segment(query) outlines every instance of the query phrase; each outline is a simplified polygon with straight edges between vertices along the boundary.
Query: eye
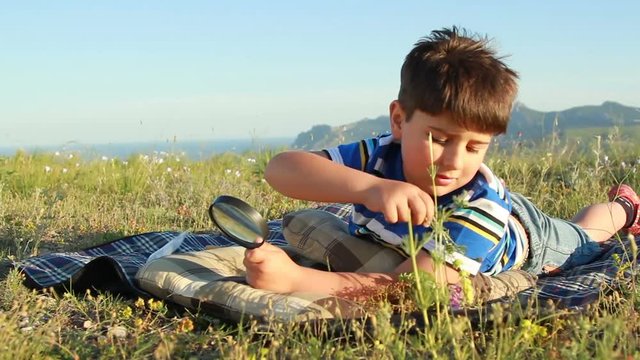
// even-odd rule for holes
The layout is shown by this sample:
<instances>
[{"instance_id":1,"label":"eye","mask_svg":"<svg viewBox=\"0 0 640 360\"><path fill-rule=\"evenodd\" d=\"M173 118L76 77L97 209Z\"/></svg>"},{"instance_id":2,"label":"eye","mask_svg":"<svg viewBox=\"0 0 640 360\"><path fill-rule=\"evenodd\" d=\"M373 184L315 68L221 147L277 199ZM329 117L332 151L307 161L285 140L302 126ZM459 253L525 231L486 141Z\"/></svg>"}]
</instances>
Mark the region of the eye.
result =
<instances>
[{"instance_id":1,"label":"eye","mask_svg":"<svg viewBox=\"0 0 640 360\"><path fill-rule=\"evenodd\" d=\"M445 138L435 136L433 133L427 134L430 135L433 142L439 144L445 144L447 141L447 139Z\"/></svg>"},{"instance_id":2,"label":"eye","mask_svg":"<svg viewBox=\"0 0 640 360\"><path fill-rule=\"evenodd\" d=\"M480 152L480 149L472 147L467 147L467 151L470 153L476 154Z\"/></svg>"}]
</instances>

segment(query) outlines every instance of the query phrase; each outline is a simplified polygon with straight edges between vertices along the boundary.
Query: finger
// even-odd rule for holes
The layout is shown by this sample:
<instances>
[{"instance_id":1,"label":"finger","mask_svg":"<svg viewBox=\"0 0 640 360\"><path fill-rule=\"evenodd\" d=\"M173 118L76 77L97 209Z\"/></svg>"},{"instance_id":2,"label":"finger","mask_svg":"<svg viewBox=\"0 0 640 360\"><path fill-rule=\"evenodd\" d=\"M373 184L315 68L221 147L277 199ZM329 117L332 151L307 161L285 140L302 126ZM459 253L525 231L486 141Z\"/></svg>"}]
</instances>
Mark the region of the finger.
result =
<instances>
[{"instance_id":1,"label":"finger","mask_svg":"<svg viewBox=\"0 0 640 360\"><path fill-rule=\"evenodd\" d=\"M420 223L424 226L430 226L435 211L433 198L428 194L425 192L421 192L420 195L421 200L423 203L425 207L425 215L423 219L418 223Z\"/></svg>"},{"instance_id":2,"label":"finger","mask_svg":"<svg viewBox=\"0 0 640 360\"><path fill-rule=\"evenodd\" d=\"M407 222L411 220L411 210L409 205L408 202L400 203L397 207L398 217L398 221L401 222Z\"/></svg>"},{"instance_id":3,"label":"finger","mask_svg":"<svg viewBox=\"0 0 640 360\"><path fill-rule=\"evenodd\" d=\"M415 196L417 197L412 199L409 205L411 210L411 215L412 223L417 225L419 224L423 224L426 216L426 205L420 196Z\"/></svg>"},{"instance_id":4,"label":"finger","mask_svg":"<svg viewBox=\"0 0 640 360\"><path fill-rule=\"evenodd\" d=\"M396 223L398 220L398 216L397 209L395 206L391 206L385 205L383 212L385 220L389 223Z\"/></svg>"},{"instance_id":5,"label":"finger","mask_svg":"<svg viewBox=\"0 0 640 360\"><path fill-rule=\"evenodd\" d=\"M264 261L266 257L264 253L266 252L262 249L260 248L256 248L254 249L250 249L245 252L245 254L244 261L245 265L258 264Z\"/></svg>"}]
</instances>

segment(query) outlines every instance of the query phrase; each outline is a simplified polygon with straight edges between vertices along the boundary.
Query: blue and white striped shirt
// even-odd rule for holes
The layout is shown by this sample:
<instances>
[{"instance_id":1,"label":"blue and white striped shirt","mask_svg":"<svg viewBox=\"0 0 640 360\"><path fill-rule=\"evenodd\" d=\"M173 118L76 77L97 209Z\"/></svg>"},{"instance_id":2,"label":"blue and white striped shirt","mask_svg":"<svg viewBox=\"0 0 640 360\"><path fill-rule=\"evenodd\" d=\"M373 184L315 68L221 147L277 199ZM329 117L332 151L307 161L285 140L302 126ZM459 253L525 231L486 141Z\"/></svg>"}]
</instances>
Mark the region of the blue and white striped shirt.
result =
<instances>
[{"instance_id":1,"label":"blue and white striped shirt","mask_svg":"<svg viewBox=\"0 0 640 360\"><path fill-rule=\"evenodd\" d=\"M468 184L453 192L437 198L438 207L452 211L443 224L455 246L453 251L444 252L446 263L458 265L459 269L474 275L480 272L489 275L496 274L523 262L526 237L521 232L510 215L512 206L509 194L501 182L483 163L476 175ZM391 134L342 145L324 150L334 162L384 178L405 181L400 143L394 142ZM373 212L361 204L354 204L354 209L349 226L350 232L355 235L367 235L404 253L401 247L402 241L408 234L408 224L403 222L392 224L386 222L382 213ZM416 238L431 236L432 228L416 224L412 230ZM423 247L433 253L438 245L434 239L429 239Z\"/></svg>"}]
</instances>

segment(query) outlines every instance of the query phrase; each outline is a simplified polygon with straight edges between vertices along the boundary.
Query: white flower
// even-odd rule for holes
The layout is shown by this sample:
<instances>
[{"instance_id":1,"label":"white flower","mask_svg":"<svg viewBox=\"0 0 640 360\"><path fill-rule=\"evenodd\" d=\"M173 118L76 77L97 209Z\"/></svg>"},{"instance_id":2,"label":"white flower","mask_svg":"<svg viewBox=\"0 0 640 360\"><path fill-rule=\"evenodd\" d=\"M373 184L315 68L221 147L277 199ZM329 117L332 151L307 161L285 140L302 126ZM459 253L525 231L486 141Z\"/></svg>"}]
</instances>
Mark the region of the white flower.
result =
<instances>
[{"instance_id":1,"label":"white flower","mask_svg":"<svg viewBox=\"0 0 640 360\"><path fill-rule=\"evenodd\" d=\"M67 168L63 168L62 171L63 174L65 174L69 171L68 170Z\"/></svg>"},{"instance_id":2,"label":"white flower","mask_svg":"<svg viewBox=\"0 0 640 360\"><path fill-rule=\"evenodd\" d=\"M235 171L235 176L238 177L241 175L240 171L238 170Z\"/></svg>"},{"instance_id":3,"label":"white flower","mask_svg":"<svg viewBox=\"0 0 640 360\"><path fill-rule=\"evenodd\" d=\"M164 159L162 158L155 158L154 161L155 162L158 164L162 164L164 161Z\"/></svg>"},{"instance_id":4,"label":"white flower","mask_svg":"<svg viewBox=\"0 0 640 360\"><path fill-rule=\"evenodd\" d=\"M122 161L122 164L126 166L127 164L128 166L128 161Z\"/></svg>"},{"instance_id":5,"label":"white flower","mask_svg":"<svg viewBox=\"0 0 640 360\"><path fill-rule=\"evenodd\" d=\"M106 156L102 156L101 158L103 161L107 161L110 159Z\"/></svg>"},{"instance_id":6,"label":"white flower","mask_svg":"<svg viewBox=\"0 0 640 360\"><path fill-rule=\"evenodd\" d=\"M75 156L73 154L68 154L68 159L71 159Z\"/></svg>"},{"instance_id":7,"label":"white flower","mask_svg":"<svg viewBox=\"0 0 640 360\"><path fill-rule=\"evenodd\" d=\"M176 157L175 160L176 162L180 162L182 160L178 157Z\"/></svg>"},{"instance_id":8,"label":"white flower","mask_svg":"<svg viewBox=\"0 0 640 360\"><path fill-rule=\"evenodd\" d=\"M50 173L52 170L53 169L49 166L47 165L46 164L44 168L45 172L46 173Z\"/></svg>"},{"instance_id":9,"label":"white flower","mask_svg":"<svg viewBox=\"0 0 640 360\"><path fill-rule=\"evenodd\" d=\"M172 168L171 167L167 167L166 171L168 172L172 172Z\"/></svg>"},{"instance_id":10,"label":"white flower","mask_svg":"<svg viewBox=\"0 0 640 360\"><path fill-rule=\"evenodd\" d=\"M225 174L229 174L233 171L230 169L226 169L225 172Z\"/></svg>"},{"instance_id":11,"label":"white flower","mask_svg":"<svg viewBox=\"0 0 640 360\"><path fill-rule=\"evenodd\" d=\"M77 163L76 162L75 167L79 167L80 165L81 164Z\"/></svg>"},{"instance_id":12,"label":"white flower","mask_svg":"<svg viewBox=\"0 0 640 360\"><path fill-rule=\"evenodd\" d=\"M250 163L256 163L256 159L254 158L247 158L247 161Z\"/></svg>"},{"instance_id":13,"label":"white flower","mask_svg":"<svg viewBox=\"0 0 640 360\"><path fill-rule=\"evenodd\" d=\"M623 160L621 163L622 170L623 169L627 168L626 167L626 164Z\"/></svg>"},{"instance_id":14,"label":"white flower","mask_svg":"<svg viewBox=\"0 0 640 360\"><path fill-rule=\"evenodd\" d=\"M60 152L59 151L55 151L54 155L56 156L60 156Z\"/></svg>"}]
</instances>

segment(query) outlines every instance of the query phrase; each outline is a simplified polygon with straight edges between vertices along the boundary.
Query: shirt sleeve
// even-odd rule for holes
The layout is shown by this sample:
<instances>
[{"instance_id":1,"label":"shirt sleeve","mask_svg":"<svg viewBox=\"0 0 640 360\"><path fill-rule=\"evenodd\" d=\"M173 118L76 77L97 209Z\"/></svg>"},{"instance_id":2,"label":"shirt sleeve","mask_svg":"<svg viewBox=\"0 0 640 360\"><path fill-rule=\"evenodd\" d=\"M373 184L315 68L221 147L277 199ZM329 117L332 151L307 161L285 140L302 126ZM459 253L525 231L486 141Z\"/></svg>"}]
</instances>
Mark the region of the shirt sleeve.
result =
<instances>
[{"instance_id":1,"label":"shirt sleeve","mask_svg":"<svg viewBox=\"0 0 640 360\"><path fill-rule=\"evenodd\" d=\"M378 138L369 138L371 139L366 139L356 142L347 144L343 144L336 147L325 149L323 150L329 157L334 162L359 170L364 171L367 163L371 155L374 151L378 144Z\"/></svg>"}]
</instances>

